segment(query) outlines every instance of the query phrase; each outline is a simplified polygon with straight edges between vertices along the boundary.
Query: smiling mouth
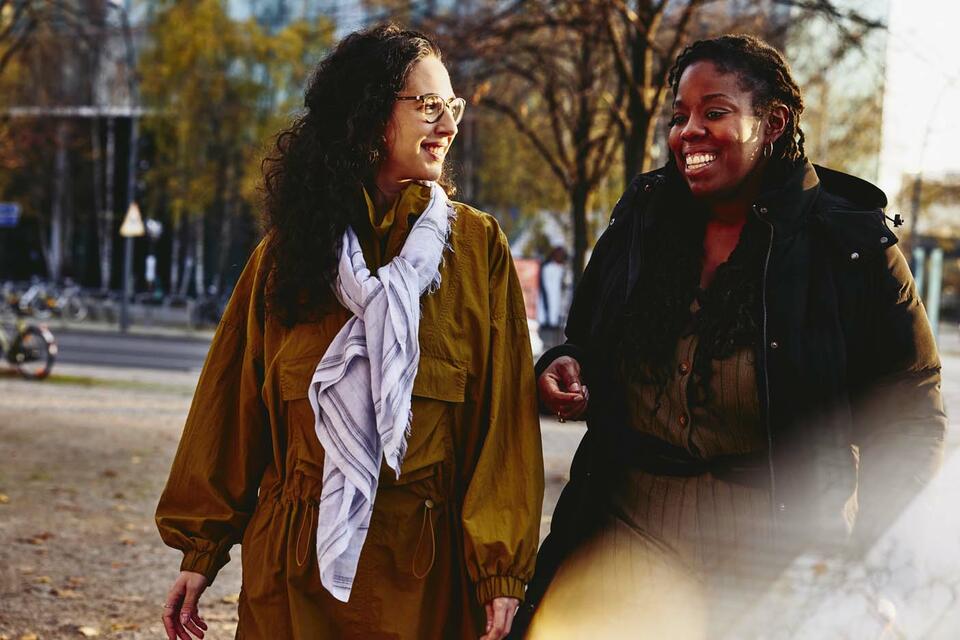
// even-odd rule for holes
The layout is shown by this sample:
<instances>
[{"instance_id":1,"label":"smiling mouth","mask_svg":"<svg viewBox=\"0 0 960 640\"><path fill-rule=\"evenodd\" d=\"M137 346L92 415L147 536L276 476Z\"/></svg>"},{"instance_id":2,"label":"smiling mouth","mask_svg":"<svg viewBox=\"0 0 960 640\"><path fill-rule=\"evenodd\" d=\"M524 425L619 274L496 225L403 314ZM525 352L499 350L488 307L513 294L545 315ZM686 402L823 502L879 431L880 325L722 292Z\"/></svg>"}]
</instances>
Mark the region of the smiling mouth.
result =
<instances>
[{"instance_id":1,"label":"smiling mouth","mask_svg":"<svg viewBox=\"0 0 960 640\"><path fill-rule=\"evenodd\" d=\"M446 145L434 144L423 144L422 146L434 159L439 161L444 159L447 149Z\"/></svg>"},{"instance_id":2,"label":"smiling mouth","mask_svg":"<svg viewBox=\"0 0 960 640\"><path fill-rule=\"evenodd\" d=\"M699 153L686 154L684 157L685 163L685 167L688 172L702 169L710 165L717 159L717 155L713 153Z\"/></svg>"}]
</instances>

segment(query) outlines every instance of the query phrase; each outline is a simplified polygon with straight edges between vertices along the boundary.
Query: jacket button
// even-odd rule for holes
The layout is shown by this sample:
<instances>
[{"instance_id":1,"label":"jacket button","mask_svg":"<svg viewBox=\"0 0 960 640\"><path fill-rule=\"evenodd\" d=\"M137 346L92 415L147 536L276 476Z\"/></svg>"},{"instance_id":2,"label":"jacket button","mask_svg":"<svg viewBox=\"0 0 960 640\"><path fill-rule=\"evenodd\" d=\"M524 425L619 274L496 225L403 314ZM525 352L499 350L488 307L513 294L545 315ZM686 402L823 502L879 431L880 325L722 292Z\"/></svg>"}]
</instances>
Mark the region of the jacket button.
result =
<instances>
[{"instance_id":1,"label":"jacket button","mask_svg":"<svg viewBox=\"0 0 960 640\"><path fill-rule=\"evenodd\" d=\"M766 215L768 212L768 208L764 207L760 207L759 212L764 215Z\"/></svg>"},{"instance_id":2,"label":"jacket button","mask_svg":"<svg viewBox=\"0 0 960 640\"><path fill-rule=\"evenodd\" d=\"M785 503L780 502L777 506L778 511L781 512L785 512L787 509Z\"/></svg>"},{"instance_id":3,"label":"jacket button","mask_svg":"<svg viewBox=\"0 0 960 640\"><path fill-rule=\"evenodd\" d=\"M852 252L850 255L850 260L855 261L859 259L861 255L857 252Z\"/></svg>"},{"instance_id":4,"label":"jacket button","mask_svg":"<svg viewBox=\"0 0 960 640\"><path fill-rule=\"evenodd\" d=\"M886 244L889 242L889 238L885 236L880 239L881 244Z\"/></svg>"},{"instance_id":5,"label":"jacket button","mask_svg":"<svg viewBox=\"0 0 960 640\"><path fill-rule=\"evenodd\" d=\"M616 218L611 218L609 224L611 227L615 224L616 220Z\"/></svg>"},{"instance_id":6,"label":"jacket button","mask_svg":"<svg viewBox=\"0 0 960 640\"><path fill-rule=\"evenodd\" d=\"M684 361L679 364L678 370L681 375L686 375L690 370L690 366L688 362Z\"/></svg>"},{"instance_id":7,"label":"jacket button","mask_svg":"<svg viewBox=\"0 0 960 640\"><path fill-rule=\"evenodd\" d=\"M643 188L645 192L650 192L652 189L653 188L651 184L647 183L645 183Z\"/></svg>"},{"instance_id":8,"label":"jacket button","mask_svg":"<svg viewBox=\"0 0 960 640\"><path fill-rule=\"evenodd\" d=\"M435 507L435 503L430 499L426 499L424 503L425 507L428 509L432 509Z\"/></svg>"},{"instance_id":9,"label":"jacket button","mask_svg":"<svg viewBox=\"0 0 960 640\"><path fill-rule=\"evenodd\" d=\"M769 343L769 347L774 350L778 349L779 348L779 344L778 342L774 340Z\"/></svg>"}]
</instances>

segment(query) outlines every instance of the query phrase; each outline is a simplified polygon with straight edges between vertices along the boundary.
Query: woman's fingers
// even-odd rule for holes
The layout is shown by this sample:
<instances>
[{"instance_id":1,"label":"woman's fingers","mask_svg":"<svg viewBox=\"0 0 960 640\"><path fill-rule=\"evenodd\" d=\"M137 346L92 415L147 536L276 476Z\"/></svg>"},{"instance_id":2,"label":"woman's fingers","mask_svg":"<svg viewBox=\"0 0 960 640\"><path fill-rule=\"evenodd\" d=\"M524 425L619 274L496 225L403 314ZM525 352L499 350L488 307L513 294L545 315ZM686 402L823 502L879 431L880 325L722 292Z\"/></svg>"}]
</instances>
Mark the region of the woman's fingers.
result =
<instances>
[{"instance_id":1,"label":"woman's fingers","mask_svg":"<svg viewBox=\"0 0 960 640\"><path fill-rule=\"evenodd\" d=\"M193 640L192 634L197 638L203 638L208 626L199 615L199 599L207 584L207 580L200 574L183 571L174 583L167 597L162 618L168 640Z\"/></svg>"},{"instance_id":2,"label":"woman's fingers","mask_svg":"<svg viewBox=\"0 0 960 640\"><path fill-rule=\"evenodd\" d=\"M487 632L480 640L502 640L509 632L512 626L512 622L519 602L517 599L508 597L499 597L494 599L486 605L488 616Z\"/></svg>"},{"instance_id":3,"label":"woman's fingers","mask_svg":"<svg viewBox=\"0 0 960 640\"><path fill-rule=\"evenodd\" d=\"M182 630L179 624L177 616L179 615L180 605L183 599L185 589L183 584L180 580L176 581L168 594L164 607L162 619L168 640L177 640Z\"/></svg>"},{"instance_id":4,"label":"woman's fingers","mask_svg":"<svg viewBox=\"0 0 960 640\"><path fill-rule=\"evenodd\" d=\"M541 375L538 384L542 403L547 410L561 417L575 417L573 413L580 414L585 409L586 393L586 387L583 383L579 363L573 358L566 356L562 356L553 361L544 371Z\"/></svg>"}]
</instances>

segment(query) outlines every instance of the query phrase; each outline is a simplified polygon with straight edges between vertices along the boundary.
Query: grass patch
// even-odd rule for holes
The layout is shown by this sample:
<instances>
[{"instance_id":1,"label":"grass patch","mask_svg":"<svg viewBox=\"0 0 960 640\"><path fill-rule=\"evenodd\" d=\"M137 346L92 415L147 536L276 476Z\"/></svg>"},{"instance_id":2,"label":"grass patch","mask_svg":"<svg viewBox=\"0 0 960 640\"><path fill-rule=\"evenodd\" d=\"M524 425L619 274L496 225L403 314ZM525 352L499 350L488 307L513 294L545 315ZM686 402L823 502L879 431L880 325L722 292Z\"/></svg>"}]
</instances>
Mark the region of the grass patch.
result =
<instances>
[{"instance_id":1,"label":"grass patch","mask_svg":"<svg viewBox=\"0 0 960 640\"><path fill-rule=\"evenodd\" d=\"M168 384L146 381L100 378L89 376L57 374L53 372L43 383L56 384L129 390L174 393L193 393L193 386Z\"/></svg>"}]
</instances>

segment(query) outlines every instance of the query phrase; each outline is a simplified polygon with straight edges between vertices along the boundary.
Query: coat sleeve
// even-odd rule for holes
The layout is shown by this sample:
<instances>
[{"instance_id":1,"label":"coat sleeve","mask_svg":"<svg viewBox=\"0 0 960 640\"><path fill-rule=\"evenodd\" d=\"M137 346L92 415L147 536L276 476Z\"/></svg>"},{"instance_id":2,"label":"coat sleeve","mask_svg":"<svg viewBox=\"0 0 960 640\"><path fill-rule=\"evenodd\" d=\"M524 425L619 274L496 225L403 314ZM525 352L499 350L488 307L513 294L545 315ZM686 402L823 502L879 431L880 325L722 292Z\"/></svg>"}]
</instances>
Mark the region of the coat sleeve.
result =
<instances>
[{"instance_id":1,"label":"coat sleeve","mask_svg":"<svg viewBox=\"0 0 960 640\"><path fill-rule=\"evenodd\" d=\"M263 379L262 330L254 294L262 248L257 249L246 266L214 337L204 365L167 482L156 511L156 521L161 537L166 544L183 552L182 570L201 573L212 583L217 573L229 560L229 549L239 541L256 504L259 481L271 454L271 442L266 414L260 398Z\"/></svg>"},{"instance_id":2,"label":"coat sleeve","mask_svg":"<svg viewBox=\"0 0 960 640\"><path fill-rule=\"evenodd\" d=\"M885 259L873 287L871 308L874 317L870 343L870 379L853 397L855 441L859 449L859 511L855 535L862 549L876 540L936 472L941 464L947 420L941 396L941 365L932 331L907 263L899 248L894 246L884 251Z\"/></svg>"},{"instance_id":3,"label":"coat sleeve","mask_svg":"<svg viewBox=\"0 0 960 640\"><path fill-rule=\"evenodd\" d=\"M462 513L467 571L476 588L476 598L482 604L502 595L523 600L525 586L532 576L538 543L544 485L543 462L531 350L521 289L505 236L494 226L489 262L490 312L489 366L483 397L485 422L474 468L465 491Z\"/></svg>"}]
</instances>

